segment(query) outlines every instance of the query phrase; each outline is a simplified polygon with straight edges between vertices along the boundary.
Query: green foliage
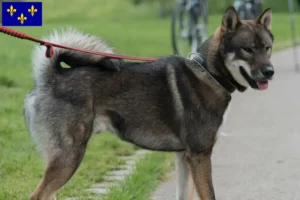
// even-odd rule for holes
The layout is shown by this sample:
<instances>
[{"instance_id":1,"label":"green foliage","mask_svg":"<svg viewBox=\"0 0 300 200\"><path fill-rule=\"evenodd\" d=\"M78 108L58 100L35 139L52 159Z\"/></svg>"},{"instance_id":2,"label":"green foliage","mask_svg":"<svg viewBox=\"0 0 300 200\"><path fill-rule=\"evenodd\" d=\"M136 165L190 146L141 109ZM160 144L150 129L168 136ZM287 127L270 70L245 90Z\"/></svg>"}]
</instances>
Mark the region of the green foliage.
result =
<instances>
[{"instance_id":1,"label":"green foliage","mask_svg":"<svg viewBox=\"0 0 300 200\"><path fill-rule=\"evenodd\" d=\"M134 173L130 176L126 177L125 181L119 185L111 188L110 192L104 197L99 197L94 199L105 200L151 200L151 193L159 184L164 179L167 172L174 168L174 157L173 153L160 153L156 152L147 156L139 162Z\"/></svg>"},{"instance_id":2,"label":"green foliage","mask_svg":"<svg viewBox=\"0 0 300 200\"><path fill-rule=\"evenodd\" d=\"M229 5L233 5L235 1L233 0L208 0L209 6L209 12L212 14L222 14ZM271 7L275 13L278 12L285 12L285 13L289 12L288 5L288 0L263 0L263 9ZM131 0L137 5L142 4L142 3L155 5L158 6L160 2L161 3L171 5L173 8L176 4L176 0L154 0L150 1L146 0ZM300 11L299 7L300 7L299 2L300 4L299 0L293 0L294 2L294 8L296 12Z\"/></svg>"},{"instance_id":3,"label":"green foliage","mask_svg":"<svg viewBox=\"0 0 300 200\"><path fill-rule=\"evenodd\" d=\"M263 9L268 8L272 8L273 12L285 12L285 13L289 12L288 5L288 0L263 0ZM234 0L208 0L209 4L209 9L210 13L223 13L226 8L228 5L232 5L234 4ZM299 6L297 2L297 0L294 0L294 5L295 11L299 11Z\"/></svg>"}]
</instances>

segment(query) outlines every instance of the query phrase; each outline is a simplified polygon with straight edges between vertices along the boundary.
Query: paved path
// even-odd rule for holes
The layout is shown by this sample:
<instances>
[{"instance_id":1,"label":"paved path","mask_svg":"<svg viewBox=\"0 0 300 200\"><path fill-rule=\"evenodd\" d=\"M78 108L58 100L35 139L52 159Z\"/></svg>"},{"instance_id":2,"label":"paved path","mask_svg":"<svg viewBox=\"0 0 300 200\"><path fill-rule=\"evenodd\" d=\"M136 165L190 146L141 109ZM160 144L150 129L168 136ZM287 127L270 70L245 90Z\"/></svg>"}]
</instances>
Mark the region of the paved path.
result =
<instances>
[{"instance_id":1,"label":"paved path","mask_svg":"<svg viewBox=\"0 0 300 200\"><path fill-rule=\"evenodd\" d=\"M267 91L255 91L250 89L243 94L239 93L234 94L230 112L227 121L223 130L225 134L219 138L215 147L212 160L213 164L213 178L217 200L300 200L300 73L295 73L293 62L292 49L279 52L273 55L273 64L275 67L275 77ZM175 174L173 174L169 180L161 185L153 195L153 200L175 200ZM298 48L298 54L300 60L300 48Z\"/></svg>"}]
</instances>

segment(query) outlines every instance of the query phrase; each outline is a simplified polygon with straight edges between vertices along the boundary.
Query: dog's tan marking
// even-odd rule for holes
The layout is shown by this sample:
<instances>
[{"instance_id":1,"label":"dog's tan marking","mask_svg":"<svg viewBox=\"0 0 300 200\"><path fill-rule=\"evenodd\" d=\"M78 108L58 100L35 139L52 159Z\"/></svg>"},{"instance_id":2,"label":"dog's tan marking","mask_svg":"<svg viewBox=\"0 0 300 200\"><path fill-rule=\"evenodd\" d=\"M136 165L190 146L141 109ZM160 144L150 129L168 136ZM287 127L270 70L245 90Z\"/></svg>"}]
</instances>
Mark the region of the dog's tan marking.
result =
<instances>
[{"instance_id":1,"label":"dog's tan marking","mask_svg":"<svg viewBox=\"0 0 300 200\"><path fill-rule=\"evenodd\" d=\"M30 198L30 200L51 200L55 199L55 192L61 187L69 180L76 170L83 156L84 152L75 153L73 152L64 152L61 156L54 160L50 162L47 166L46 170L45 170L43 178L33 193Z\"/></svg>"},{"instance_id":2,"label":"dog's tan marking","mask_svg":"<svg viewBox=\"0 0 300 200\"><path fill-rule=\"evenodd\" d=\"M66 183L74 172L74 168L66 166L60 166L60 161L56 160L49 164L49 165L46 170L43 178L30 198L30 200L50 200L55 199L55 191L57 190Z\"/></svg>"},{"instance_id":3,"label":"dog's tan marking","mask_svg":"<svg viewBox=\"0 0 300 200\"><path fill-rule=\"evenodd\" d=\"M222 37L225 30L224 29L222 26L220 26L217 28L216 29L213 35L213 42L210 46L210 51L214 51L218 49L220 44L222 41Z\"/></svg>"},{"instance_id":4,"label":"dog's tan marking","mask_svg":"<svg viewBox=\"0 0 300 200\"><path fill-rule=\"evenodd\" d=\"M211 161L210 154L205 154L202 153L198 154L189 154L188 158L188 162L190 167L193 179L195 184L195 188L201 200L215 200L215 197L213 189L212 180Z\"/></svg>"}]
</instances>

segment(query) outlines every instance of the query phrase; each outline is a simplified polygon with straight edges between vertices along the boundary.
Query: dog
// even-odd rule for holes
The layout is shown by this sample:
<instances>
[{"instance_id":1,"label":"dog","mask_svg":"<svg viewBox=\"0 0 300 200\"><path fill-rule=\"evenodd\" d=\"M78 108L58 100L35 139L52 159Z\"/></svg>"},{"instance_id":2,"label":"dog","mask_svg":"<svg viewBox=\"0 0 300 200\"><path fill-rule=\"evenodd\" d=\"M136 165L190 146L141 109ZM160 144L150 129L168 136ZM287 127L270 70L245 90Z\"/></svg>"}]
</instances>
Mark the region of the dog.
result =
<instances>
[{"instance_id":1,"label":"dog","mask_svg":"<svg viewBox=\"0 0 300 200\"><path fill-rule=\"evenodd\" d=\"M44 47L39 46L34 50L33 59L33 71L35 82L35 87L24 99L24 111L25 121L32 137L44 158L46 167L42 179L30 197L31 200L50 200L55 199L55 192L68 182L79 166L85 152L87 144L92 135L107 130L118 135L123 140L149 150L175 152L178 175L177 200L188 200L189 191L188 182L190 173L198 195L201 200L215 200L215 194L212 180L211 157L213 147L216 141L218 131L224 120L224 114L231 100L231 94L235 91L243 92L249 87L260 90L266 90L274 74L274 69L270 61L272 46L274 38L271 32L272 10L267 8L256 20L244 21L240 20L234 8L230 6L226 11L222 19L221 25L210 38L201 45L198 53L188 58L173 55L161 57L156 61L150 62L130 62L57 48L54 49L54 57L48 59L44 55ZM106 53L112 53L116 52L98 37L80 32L74 29L68 29L61 32L55 31L48 37L43 39L51 42L92 51L100 51ZM66 63L70 68L62 67L61 62Z\"/></svg>"}]
</instances>

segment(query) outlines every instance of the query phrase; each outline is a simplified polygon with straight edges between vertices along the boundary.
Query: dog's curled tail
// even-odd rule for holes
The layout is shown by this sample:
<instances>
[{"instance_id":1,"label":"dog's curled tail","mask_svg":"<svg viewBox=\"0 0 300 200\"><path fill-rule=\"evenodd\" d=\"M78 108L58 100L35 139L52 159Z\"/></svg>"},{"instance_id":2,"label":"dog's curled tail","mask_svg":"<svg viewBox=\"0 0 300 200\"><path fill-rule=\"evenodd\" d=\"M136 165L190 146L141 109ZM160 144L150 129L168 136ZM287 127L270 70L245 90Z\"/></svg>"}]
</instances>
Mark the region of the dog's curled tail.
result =
<instances>
[{"instance_id":1,"label":"dog's curled tail","mask_svg":"<svg viewBox=\"0 0 300 200\"><path fill-rule=\"evenodd\" d=\"M34 50L32 59L33 69L33 73L37 87L48 83L55 78L56 75L59 75L59 68L61 68L60 61L67 61L69 63L73 63L76 65L85 65L96 63L100 61L103 57L86 53L79 52L61 48L53 47L54 52L54 56L52 58L48 58L45 56L46 46L37 46ZM58 30L53 30L49 36L41 38L45 41L66 46L74 48L78 48L83 50L94 51L99 51L105 53L114 53L113 48L109 47L103 40L95 36L88 34L82 32L73 28L68 28L59 32Z\"/></svg>"}]
</instances>

